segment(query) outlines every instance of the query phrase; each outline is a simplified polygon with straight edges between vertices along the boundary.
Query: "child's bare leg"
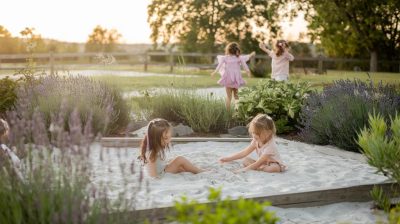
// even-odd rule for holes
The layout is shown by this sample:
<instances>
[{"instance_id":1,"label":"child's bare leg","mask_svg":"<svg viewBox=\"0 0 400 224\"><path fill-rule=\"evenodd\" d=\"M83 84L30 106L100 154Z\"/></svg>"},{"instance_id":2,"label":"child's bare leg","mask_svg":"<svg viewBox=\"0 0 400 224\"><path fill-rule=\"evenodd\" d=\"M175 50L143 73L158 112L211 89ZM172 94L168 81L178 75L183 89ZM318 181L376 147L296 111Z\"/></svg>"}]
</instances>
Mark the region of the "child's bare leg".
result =
<instances>
[{"instance_id":1,"label":"child's bare leg","mask_svg":"<svg viewBox=\"0 0 400 224\"><path fill-rule=\"evenodd\" d=\"M257 162L255 160L248 157L245 157L243 160L242 164L244 164L242 165L246 167L254 163L255 162Z\"/></svg>"},{"instance_id":2,"label":"child's bare leg","mask_svg":"<svg viewBox=\"0 0 400 224\"><path fill-rule=\"evenodd\" d=\"M238 98L239 100L238 95L238 89L234 88L232 89L234 100L235 98L234 103L234 107L236 111L238 108Z\"/></svg>"},{"instance_id":3,"label":"child's bare leg","mask_svg":"<svg viewBox=\"0 0 400 224\"><path fill-rule=\"evenodd\" d=\"M174 173L186 172L190 172L195 174L205 171L195 166L188 160L185 157L179 156L169 163L165 169L165 172Z\"/></svg>"},{"instance_id":4,"label":"child's bare leg","mask_svg":"<svg viewBox=\"0 0 400 224\"><path fill-rule=\"evenodd\" d=\"M230 110L231 101L232 97L232 88L226 87L226 92L227 96L226 101L226 106L227 110Z\"/></svg>"},{"instance_id":5,"label":"child's bare leg","mask_svg":"<svg viewBox=\"0 0 400 224\"><path fill-rule=\"evenodd\" d=\"M234 99L237 100L239 99L238 94L238 89L234 88L232 89L233 93Z\"/></svg>"},{"instance_id":6,"label":"child's bare leg","mask_svg":"<svg viewBox=\"0 0 400 224\"><path fill-rule=\"evenodd\" d=\"M265 171L263 172L274 173L282 172L281 167L279 164L275 163L272 163L268 165L262 166L260 170Z\"/></svg>"}]
</instances>

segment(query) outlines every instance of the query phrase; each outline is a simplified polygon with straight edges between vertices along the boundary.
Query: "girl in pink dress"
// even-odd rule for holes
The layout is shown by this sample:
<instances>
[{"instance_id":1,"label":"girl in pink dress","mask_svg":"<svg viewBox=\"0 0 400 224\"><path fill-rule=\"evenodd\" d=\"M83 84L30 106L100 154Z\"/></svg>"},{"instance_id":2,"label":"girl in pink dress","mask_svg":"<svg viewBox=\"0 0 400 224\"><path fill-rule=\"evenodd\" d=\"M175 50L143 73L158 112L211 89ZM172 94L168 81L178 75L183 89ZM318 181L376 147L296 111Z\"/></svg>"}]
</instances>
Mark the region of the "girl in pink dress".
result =
<instances>
[{"instance_id":1,"label":"girl in pink dress","mask_svg":"<svg viewBox=\"0 0 400 224\"><path fill-rule=\"evenodd\" d=\"M222 163L244 158L243 162L244 168L235 171L235 173L242 172L250 170L255 170L267 172L282 172L286 170L286 166L284 165L277 148L277 145L275 141L276 130L274 122L271 117L265 114L259 114L249 123L249 131L253 137L252 141L248 147L239 152L229 156L220 158L220 162ZM255 150L258 156L257 160L247 157L251 153L254 151Z\"/></svg>"},{"instance_id":2,"label":"girl in pink dress","mask_svg":"<svg viewBox=\"0 0 400 224\"><path fill-rule=\"evenodd\" d=\"M238 88L246 84L245 80L243 80L241 73L241 67L246 71L249 77L251 76L249 69L246 63L251 57L255 55L254 51L250 55L240 56L241 52L238 44L234 42L227 44L225 51L225 55L217 56L218 61L218 65L215 71L210 76L214 76L217 71L221 74L221 78L218 82L221 86L225 86L227 95L226 102L226 107L229 111L232 97L232 93L236 102L238 99Z\"/></svg>"}]
</instances>

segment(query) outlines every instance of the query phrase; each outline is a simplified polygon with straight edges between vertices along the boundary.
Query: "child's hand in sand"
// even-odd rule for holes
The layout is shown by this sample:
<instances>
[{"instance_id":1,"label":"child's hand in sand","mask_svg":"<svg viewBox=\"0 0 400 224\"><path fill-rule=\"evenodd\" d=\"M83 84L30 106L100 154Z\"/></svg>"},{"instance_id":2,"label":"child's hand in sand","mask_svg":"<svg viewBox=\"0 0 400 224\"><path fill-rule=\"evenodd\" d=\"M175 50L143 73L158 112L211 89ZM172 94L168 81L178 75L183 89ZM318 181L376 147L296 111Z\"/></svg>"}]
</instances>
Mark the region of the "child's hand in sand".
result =
<instances>
[{"instance_id":1,"label":"child's hand in sand","mask_svg":"<svg viewBox=\"0 0 400 224\"><path fill-rule=\"evenodd\" d=\"M236 174L244 172L247 170L243 168L240 169L235 170L232 172Z\"/></svg>"},{"instance_id":2,"label":"child's hand in sand","mask_svg":"<svg viewBox=\"0 0 400 224\"><path fill-rule=\"evenodd\" d=\"M216 73L215 71L211 73L211 77L214 77Z\"/></svg>"},{"instance_id":3,"label":"child's hand in sand","mask_svg":"<svg viewBox=\"0 0 400 224\"><path fill-rule=\"evenodd\" d=\"M227 157L221 157L219 160L220 163L230 162L231 160Z\"/></svg>"}]
</instances>

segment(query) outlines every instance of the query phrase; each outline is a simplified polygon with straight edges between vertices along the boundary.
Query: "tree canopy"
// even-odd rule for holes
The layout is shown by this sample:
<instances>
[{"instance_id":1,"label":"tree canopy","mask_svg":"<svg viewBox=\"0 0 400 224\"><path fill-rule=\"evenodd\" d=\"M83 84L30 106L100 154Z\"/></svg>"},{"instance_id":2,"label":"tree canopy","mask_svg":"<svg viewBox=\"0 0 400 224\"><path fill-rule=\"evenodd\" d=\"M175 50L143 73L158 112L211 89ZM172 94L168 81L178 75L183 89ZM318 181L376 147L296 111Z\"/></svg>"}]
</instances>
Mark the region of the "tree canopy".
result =
<instances>
[{"instance_id":1,"label":"tree canopy","mask_svg":"<svg viewBox=\"0 0 400 224\"><path fill-rule=\"evenodd\" d=\"M178 43L184 51L217 52L219 44L234 41L238 42L244 51L249 50L258 49L257 41L275 37L279 34L280 28L279 23L279 11L283 1L279 0L274 1L258 0L153 0L148 7L148 19L151 29L151 38L154 43L160 41L164 44L173 43Z\"/></svg>"},{"instance_id":2,"label":"tree canopy","mask_svg":"<svg viewBox=\"0 0 400 224\"><path fill-rule=\"evenodd\" d=\"M371 60L371 70L376 70L378 54L381 59L398 59L400 56L400 1L396 0L334 0L330 1L320 0L296 0L300 7L298 9L306 12L306 19L309 23L309 33L312 39L320 41L322 46L327 53L332 56L351 56L364 58L370 56Z\"/></svg>"}]
</instances>

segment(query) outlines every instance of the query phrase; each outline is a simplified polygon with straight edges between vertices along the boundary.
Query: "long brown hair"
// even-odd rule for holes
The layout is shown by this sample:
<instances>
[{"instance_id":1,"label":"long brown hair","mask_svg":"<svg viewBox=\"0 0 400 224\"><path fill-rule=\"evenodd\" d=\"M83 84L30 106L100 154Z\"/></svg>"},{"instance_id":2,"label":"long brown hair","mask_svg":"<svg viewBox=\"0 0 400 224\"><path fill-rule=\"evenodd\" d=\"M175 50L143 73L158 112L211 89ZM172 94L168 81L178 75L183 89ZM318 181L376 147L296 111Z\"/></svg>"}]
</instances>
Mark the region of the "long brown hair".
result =
<instances>
[{"instance_id":1,"label":"long brown hair","mask_svg":"<svg viewBox=\"0 0 400 224\"><path fill-rule=\"evenodd\" d=\"M276 128L273 119L269 116L265 114L258 114L258 115L254 117L250 123L248 124L249 132L255 133L255 134L259 135L263 130L272 131L273 135L276 135Z\"/></svg>"},{"instance_id":2,"label":"long brown hair","mask_svg":"<svg viewBox=\"0 0 400 224\"><path fill-rule=\"evenodd\" d=\"M168 148L168 145L163 145L163 134L167 132L171 127L171 126L167 120L158 118L149 122L148 126L148 130L144 138L141 143L141 152L140 159L146 164L149 160L150 161L154 162L158 156L162 159L165 159L165 148ZM147 150L149 150L150 154L149 158L147 158Z\"/></svg>"},{"instance_id":3,"label":"long brown hair","mask_svg":"<svg viewBox=\"0 0 400 224\"><path fill-rule=\"evenodd\" d=\"M238 57L240 56L241 52L240 47L239 49L239 44L236 43L236 42L232 42L228 44L225 49L225 54L228 55L234 55Z\"/></svg>"},{"instance_id":4,"label":"long brown hair","mask_svg":"<svg viewBox=\"0 0 400 224\"><path fill-rule=\"evenodd\" d=\"M281 56L284 52L286 47L287 48L289 47L288 43L284 40L278 40L276 43L276 50L277 48L276 54L277 56Z\"/></svg>"}]
</instances>

